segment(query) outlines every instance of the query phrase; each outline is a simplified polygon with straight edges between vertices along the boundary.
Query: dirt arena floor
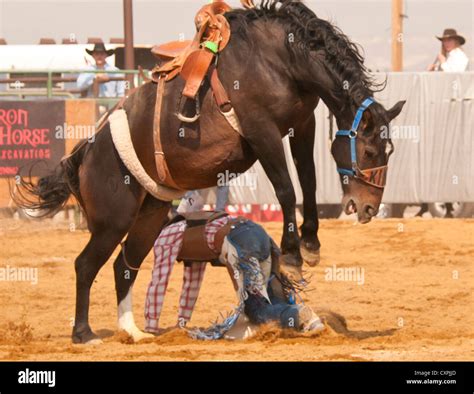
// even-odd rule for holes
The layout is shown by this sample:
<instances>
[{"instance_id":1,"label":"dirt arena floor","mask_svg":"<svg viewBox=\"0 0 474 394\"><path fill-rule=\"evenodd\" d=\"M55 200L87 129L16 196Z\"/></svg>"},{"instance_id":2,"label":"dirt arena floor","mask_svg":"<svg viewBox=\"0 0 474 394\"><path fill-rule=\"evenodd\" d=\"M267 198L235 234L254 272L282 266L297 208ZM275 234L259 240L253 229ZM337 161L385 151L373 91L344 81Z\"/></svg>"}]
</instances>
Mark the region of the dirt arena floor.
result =
<instances>
[{"instance_id":1,"label":"dirt arena floor","mask_svg":"<svg viewBox=\"0 0 474 394\"><path fill-rule=\"evenodd\" d=\"M169 329L159 337L136 344L131 343L127 336L116 331L116 312L112 262L108 262L99 274L93 287L90 319L92 327L103 339L103 344L95 346L72 345L70 339L75 293L74 259L88 240L88 233L82 230L70 231L66 223L17 221L3 218L0 222L0 267L38 267L38 283L0 281L0 360L260 360L474 360L474 314L473 299L474 277L474 219L403 219L377 220L367 225L359 225L347 220L321 220L322 261L318 267L308 269L312 274L311 290L303 297L326 321L326 330L318 335L303 335L266 326L256 336L248 340L203 342L190 339L182 330L174 329L183 267L176 264L161 320L161 326ZM190 326L207 326L222 312L229 311L236 301L226 269L208 267L202 290ZM150 279L153 260L149 254L138 277L134 292L135 317L139 327L143 327L143 308L146 288ZM346 280L329 280L328 268L364 268L364 284ZM281 235L281 224L269 223L264 226L278 241Z\"/></svg>"}]
</instances>

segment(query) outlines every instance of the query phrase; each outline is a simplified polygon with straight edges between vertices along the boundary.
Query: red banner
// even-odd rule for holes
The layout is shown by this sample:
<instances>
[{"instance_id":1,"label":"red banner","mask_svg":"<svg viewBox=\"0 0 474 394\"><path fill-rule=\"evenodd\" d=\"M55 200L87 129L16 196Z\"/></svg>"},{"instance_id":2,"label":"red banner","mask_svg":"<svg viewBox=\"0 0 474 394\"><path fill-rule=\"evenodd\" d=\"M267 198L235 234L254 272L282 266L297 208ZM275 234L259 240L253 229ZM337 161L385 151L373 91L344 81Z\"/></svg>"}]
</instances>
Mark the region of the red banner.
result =
<instances>
[{"instance_id":1,"label":"red banner","mask_svg":"<svg viewBox=\"0 0 474 394\"><path fill-rule=\"evenodd\" d=\"M57 165L65 153L65 140L62 133L54 132L65 123L65 106L64 101L54 100L39 100L37 101L0 101L0 177L12 177L19 173L23 175L28 175L41 176Z\"/></svg>"}]
</instances>

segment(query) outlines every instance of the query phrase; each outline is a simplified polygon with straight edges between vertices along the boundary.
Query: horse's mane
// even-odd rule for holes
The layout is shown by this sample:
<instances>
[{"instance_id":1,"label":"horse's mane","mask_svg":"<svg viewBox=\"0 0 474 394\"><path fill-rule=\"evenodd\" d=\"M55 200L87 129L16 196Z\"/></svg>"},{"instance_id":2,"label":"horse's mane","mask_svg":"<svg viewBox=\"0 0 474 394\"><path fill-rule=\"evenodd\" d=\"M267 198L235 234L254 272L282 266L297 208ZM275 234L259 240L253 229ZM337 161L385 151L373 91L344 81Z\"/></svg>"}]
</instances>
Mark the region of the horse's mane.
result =
<instances>
[{"instance_id":1,"label":"horse's mane","mask_svg":"<svg viewBox=\"0 0 474 394\"><path fill-rule=\"evenodd\" d=\"M279 20L283 25L287 34L293 34L295 42L291 43L288 38L286 44L292 56L296 59L303 57L307 60L311 58L311 51L322 49L325 53L325 64L328 71L341 87L336 93L345 101L345 105L359 106L365 98L384 88L386 84L378 84L373 80L364 64L364 57L360 52L358 46L354 43L337 27L325 20L318 18L315 13L300 1L285 0L281 1L273 0L264 0L254 9L237 9L225 14L231 26L245 38L250 25L257 20ZM343 85L347 80L347 89L343 89Z\"/></svg>"}]
</instances>

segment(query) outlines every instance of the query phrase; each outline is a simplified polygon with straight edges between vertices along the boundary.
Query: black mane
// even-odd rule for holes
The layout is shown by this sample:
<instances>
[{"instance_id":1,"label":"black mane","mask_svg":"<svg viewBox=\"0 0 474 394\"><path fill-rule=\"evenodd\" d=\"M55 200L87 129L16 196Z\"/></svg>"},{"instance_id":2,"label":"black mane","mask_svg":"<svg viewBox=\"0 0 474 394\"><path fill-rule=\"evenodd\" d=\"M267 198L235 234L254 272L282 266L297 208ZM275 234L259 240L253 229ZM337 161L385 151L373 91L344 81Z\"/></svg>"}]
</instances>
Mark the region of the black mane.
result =
<instances>
[{"instance_id":1,"label":"black mane","mask_svg":"<svg viewBox=\"0 0 474 394\"><path fill-rule=\"evenodd\" d=\"M325 64L328 71L341 87L335 94L340 96L345 105L359 106L366 97L373 96L374 92L382 90L386 84L377 84L370 75L364 64L364 58L360 52L358 46L354 43L338 28L327 21L320 18L302 2L289 0L280 1L274 0L264 0L255 9L237 9L227 13L226 17L234 28L245 37L250 24L258 19L278 19L283 23L286 33L294 35L294 42L290 43L288 39L286 45L292 55L297 59L302 56L306 59L311 59L311 51L317 48L323 49L325 53ZM347 88L343 90L343 84L347 80Z\"/></svg>"}]
</instances>

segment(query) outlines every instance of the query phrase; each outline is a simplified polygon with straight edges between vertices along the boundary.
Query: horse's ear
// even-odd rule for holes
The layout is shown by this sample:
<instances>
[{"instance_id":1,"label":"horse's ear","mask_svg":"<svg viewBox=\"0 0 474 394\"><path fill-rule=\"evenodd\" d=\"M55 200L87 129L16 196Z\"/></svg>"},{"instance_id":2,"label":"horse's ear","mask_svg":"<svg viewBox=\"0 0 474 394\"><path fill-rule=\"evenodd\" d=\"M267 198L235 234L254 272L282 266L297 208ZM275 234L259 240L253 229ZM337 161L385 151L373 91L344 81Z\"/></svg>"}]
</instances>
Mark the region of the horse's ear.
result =
<instances>
[{"instance_id":1,"label":"horse's ear","mask_svg":"<svg viewBox=\"0 0 474 394\"><path fill-rule=\"evenodd\" d=\"M407 102L404 100L402 101L400 101L397 103L390 109L386 111L389 121L393 120L395 118L399 115L402 110L404 105Z\"/></svg>"}]
</instances>

